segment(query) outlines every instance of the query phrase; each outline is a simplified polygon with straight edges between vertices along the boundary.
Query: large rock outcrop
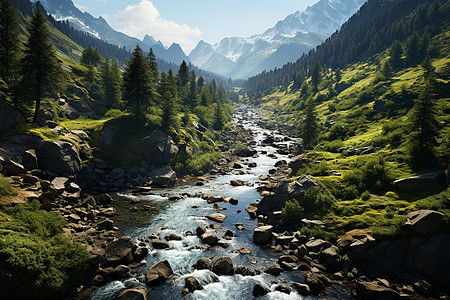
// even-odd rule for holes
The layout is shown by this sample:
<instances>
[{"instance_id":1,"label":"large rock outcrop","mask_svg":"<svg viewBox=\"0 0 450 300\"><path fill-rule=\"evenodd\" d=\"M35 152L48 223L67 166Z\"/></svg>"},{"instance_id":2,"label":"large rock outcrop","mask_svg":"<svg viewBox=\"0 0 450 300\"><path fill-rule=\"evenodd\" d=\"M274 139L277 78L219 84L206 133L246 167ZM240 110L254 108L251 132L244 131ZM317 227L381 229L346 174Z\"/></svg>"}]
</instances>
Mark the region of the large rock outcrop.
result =
<instances>
[{"instance_id":1,"label":"large rock outcrop","mask_svg":"<svg viewBox=\"0 0 450 300\"><path fill-rule=\"evenodd\" d=\"M21 123L25 122L25 120L21 114L19 112L4 101L0 99L0 132L3 132L7 130L12 127L15 123Z\"/></svg>"},{"instance_id":2,"label":"large rock outcrop","mask_svg":"<svg viewBox=\"0 0 450 300\"><path fill-rule=\"evenodd\" d=\"M167 165L170 161L176 154L178 151L178 149L174 142L164 133L160 130L154 130L151 135L142 139L134 144L134 149L136 153L140 160L144 161L148 166L155 165Z\"/></svg>"},{"instance_id":3,"label":"large rock outcrop","mask_svg":"<svg viewBox=\"0 0 450 300\"><path fill-rule=\"evenodd\" d=\"M431 189L438 188L446 185L447 177L444 171L438 171L436 172L429 173L418 176L401 179L395 181L394 183L396 187L400 190L405 191L410 191Z\"/></svg>"},{"instance_id":4,"label":"large rock outcrop","mask_svg":"<svg viewBox=\"0 0 450 300\"><path fill-rule=\"evenodd\" d=\"M421 210L408 213L408 219L404 226L412 230L426 235L432 233L441 223L443 219L444 215L436 211L430 210Z\"/></svg>"},{"instance_id":5,"label":"large rock outcrop","mask_svg":"<svg viewBox=\"0 0 450 300\"><path fill-rule=\"evenodd\" d=\"M287 182L283 182L278 185L274 193L269 195L264 196L258 205L258 213L265 214L271 213L275 211L280 211L285 205L288 200L303 196L306 191L313 187L318 185L317 181L313 178L307 175L301 175L297 180L291 183Z\"/></svg>"},{"instance_id":6,"label":"large rock outcrop","mask_svg":"<svg viewBox=\"0 0 450 300\"><path fill-rule=\"evenodd\" d=\"M81 162L77 148L68 142L60 141L49 141L43 143L37 147L36 151L38 159L39 166L45 171L49 171L57 175L74 175L78 173L81 169Z\"/></svg>"},{"instance_id":7,"label":"large rock outcrop","mask_svg":"<svg viewBox=\"0 0 450 300\"><path fill-rule=\"evenodd\" d=\"M173 271L168 261L166 260L162 260L164 261L159 262L148 269L146 273L146 281L147 285L151 286L155 286L160 284L166 281L173 273Z\"/></svg>"}]
</instances>

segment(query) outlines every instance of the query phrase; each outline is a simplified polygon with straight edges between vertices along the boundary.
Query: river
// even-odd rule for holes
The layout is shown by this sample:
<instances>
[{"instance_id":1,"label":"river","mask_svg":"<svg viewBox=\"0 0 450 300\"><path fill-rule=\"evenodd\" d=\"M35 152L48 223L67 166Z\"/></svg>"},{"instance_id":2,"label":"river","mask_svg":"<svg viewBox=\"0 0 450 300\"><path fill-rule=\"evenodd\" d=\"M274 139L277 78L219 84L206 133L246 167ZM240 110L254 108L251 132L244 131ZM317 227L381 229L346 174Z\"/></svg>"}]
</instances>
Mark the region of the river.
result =
<instances>
[{"instance_id":1,"label":"river","mask_svg":"<svg viewBox=\"0 0 450 300\"><path fill-rule=\"evenodd\" d=\"M152 191L150 195L139 195L124 193L118 194L128 201L134 198L148 200L160 210L158 214L150 214L135 223L133 218L120 218L115 222L120 229L119 236L127 235L136 240L143 240L153 233L159 233L160 238L173 233L181 237L182 241L169 241L170 248L166 250L151 250L146 259L147 265L136 268L132 276L121 281L114 281L97 290L89 299L94 300L115 299L118 292L126 287L145 285L145 272L150 266L166 258L174 270L174 276L158 287L149 289L149 299L253 299L252 291L254 284L258 283L269 288L272 292L257 299L316 299L309 297L304 297L292 291L289 295L275 290L277 285L293 281L304 282L303 273L299 271L283 272L277 277L264 273L253 276L234 275L230 276L218 276L218 282L214 281L209 270L196 270L191 266L201 257L213 257L230 256L235 266L245 266L251 269L261 270L276 263L278 256L270 247L262 248L254 244L252 238L253 230L259 226L257 220L249 218L245 208L249 203L262 198L256 189L260 182L258 176L269 172L279 160L290 161L287 156L276 153L276 148L261 143L268 135L283 138L279 133L258 127L259 115L252 109L241 109L234 115L234 123L252 131L259 157L248 158L248 163L254 162L257 166L253 168L245 168L243 172L234 171L230 174L218 176L208 181L202 186L187 184L168 189ZM219 246L205 248L199 237L195 236L196 227L201 225L209 228L212 223L220 226L215 232L222 238L226 230L230 230L235 234L231 240L220 240L228 244L227 249ZM227 208L222 211L227 217L223 223L216 223L204 217L218 211L199 196L203 194L220 195L238 198L239 204L219 203L220 207ZM188 276L194 276L204 288L186 296L180 293ZM329 290L327 295L331 298L349 298L335 286ZM245 186L233 187L229 180L242 180L249 183ZM251 254L242 254L237 250L242 247L250 249ZM179 201L169 200L168 195L178 195L182 197ZM246 229L240 232L233 224L242 223ZM269 154L275 154L277 158L269 158ZM164 226L169 229L160 230Z\"/></svg>"}]
</instances>

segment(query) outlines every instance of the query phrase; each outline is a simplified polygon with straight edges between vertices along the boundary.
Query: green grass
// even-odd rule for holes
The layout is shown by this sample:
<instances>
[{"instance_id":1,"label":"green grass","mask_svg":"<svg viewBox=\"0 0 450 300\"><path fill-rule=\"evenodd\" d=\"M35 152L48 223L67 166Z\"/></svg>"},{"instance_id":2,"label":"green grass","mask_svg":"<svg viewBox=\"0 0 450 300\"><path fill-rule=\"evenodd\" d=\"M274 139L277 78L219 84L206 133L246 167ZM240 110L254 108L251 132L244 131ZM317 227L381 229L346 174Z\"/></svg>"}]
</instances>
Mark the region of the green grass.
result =
<instances>
[{"instance_id":1,"label":"green grass","mask_svg":"<svg viewBox=\"0 0 450 300\"><path fill-rule=\"evenodd\" d=\"M0 174L0 197L3 196L13 196L17 195L17 193L12 185Z\"/></svg>"}]
</instances>

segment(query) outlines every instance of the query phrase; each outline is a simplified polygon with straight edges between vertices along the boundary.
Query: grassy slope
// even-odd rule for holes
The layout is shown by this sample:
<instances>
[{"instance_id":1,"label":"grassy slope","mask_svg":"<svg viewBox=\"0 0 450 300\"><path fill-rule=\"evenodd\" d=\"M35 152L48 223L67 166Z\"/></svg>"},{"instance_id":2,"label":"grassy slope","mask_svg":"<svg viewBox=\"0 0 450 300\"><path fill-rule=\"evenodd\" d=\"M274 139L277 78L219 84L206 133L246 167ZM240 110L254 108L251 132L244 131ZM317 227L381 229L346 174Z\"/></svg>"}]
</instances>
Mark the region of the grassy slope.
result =
<instances>
[{"instance_id":1,"label":"grassy slope","mask_svg":"<svg viewBox=\"0 0 450 300\"><path fill-rule=\"evenodd\" d=\"M305 155L312 160L326 161L327 170L339 170L343 176L316 176L327 181L338 182L348 173L352 173L358 160L373 157L383 156L395 179L418 175L430 170L422 170L418 171L411 168L407 161L407 150L405 140L399 145L379 144L383 137L383 126L396 123L404 126L407 119L406 115L410 107L398 109L387 100L386 104L396 109L396 113L392 116L387 113L377 113L373 111L373 102L356 104L355 99L362 90L372 85L377 74L376 59L381 63L387 58L387 51L366 61L353 64L342 70L342 82L352 83L352 86L335 97L318 103L316 107L319 123L323 125L326 120L333 120L344 125L350 122L352 118L360 118L355 134L342 141L341 147L354 147L367 146L375 144L383 148L376 154L366 155L362 158L357 156L346 156L340 153L327 152L327 142L323 142L312 151ZM450 219L450 207L447 199L450 195L450 188L445 190L433 190L417 193L398 193L390 192L379 195L371 194L367 200L358 199L343 201L338 199L333 210L326 214L313 216L325 219L336 225L334 233L342 234L344 230L349 230L355 228L368 228L379 237L388 238L402 233L401 226L405 221L407 212L419 209L433 209L443 212L446 216L446 220ZM293 108L300 97L300 91L294 92L275 91L259 100L260 105L270 111L277 109L283 112L275 116L277 121L297 124L301 115ZM397 95L401 94L402 89L418 91L423 83L424 69L420 65L401 70L394 74L390 80L381 83L392 83L390 93ZM450 62L450 30L435 39L441 46L441 53L447 53L447 56L432 60L432 64L438 73ZM444 96L437 101L439 108L447 111L450 106L450 98ZM442 124L450 124L450 118L448 114L441 113L440 120ZM320 229L302 228L312 233L321 234ZM450 80L438 79L439 82L449 86ZM338 108L333 113L329 109L331 104ZM319 94L327 94L327 90L323 87ZM441 137L445 135L445 130L450 130L444 126ZM384 94L380 99L388 98L389 94ZM312 174L318 167L312 166ZM367 117L376 114L373 118Z\"/></svg>"}]
</instances>

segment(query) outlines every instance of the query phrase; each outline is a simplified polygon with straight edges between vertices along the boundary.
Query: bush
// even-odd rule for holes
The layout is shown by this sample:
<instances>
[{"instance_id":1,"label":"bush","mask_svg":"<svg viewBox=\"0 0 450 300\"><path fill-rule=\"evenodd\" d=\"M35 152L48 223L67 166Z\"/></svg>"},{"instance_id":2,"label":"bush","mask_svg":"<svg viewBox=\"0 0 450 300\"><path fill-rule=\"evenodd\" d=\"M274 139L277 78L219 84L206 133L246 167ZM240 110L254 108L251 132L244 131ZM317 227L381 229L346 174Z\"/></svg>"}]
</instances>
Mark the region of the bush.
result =
<instances>
[{"instance_id":1,"label":"bush","mask_svg":"<svg viewBox=\"0 0 450 300\"><path fill-rule=\"evenodd\" d=\"M5 265L10 269L21 275L16 278L16 291L20 296L31 295L34 300L36 295L42 295L46 299L59 299L72 282L84 272L89 255L85 248L79 244L71 241L62 234L62 229L66 222L61 215L40 210L38 200L29 203L3 209L10 217L4 222L0 222L0 263Z\"/></svg>"},{"instance_id":2,"label":"bush","mask_svg":"<svg viewBox=\"0 0 450 300\"><path fill-rule=\"evenodd\" d=\"M367 191L365 191L365 192L361 194L361 200L364 200L365 201L370 199L371 197L369 192Z\"/></svg>"},{"instance_id":3,"label":"bush","mask_svg":"<svg viewBox=\"0 0 450 300\"><path fill-rule=\"evenodd\" d=\"M11 184L0 174L0 197L3 196L12 196L17 195L16 191L15 190Z\"/></svg>"},{"instance_id":4,"label":"bush","mask_svg":"<svg viewBox=\"0 0 450 300\"><path fill-rule=\"evenodd\" d=\"M342 148L344 147L344 143L339 139L338 140L334 140L329 142L324 143L324 150L328 151L329 152L336 153L340 153Z\"/></svg>"},{"instance_id":5,"label":"bush","mask_svg":"<svg viewBox=\"0 0 450 300\"><path fill-rule=\"evenodd\" d=\"M310 188L305 194L303 198L299 199L299 204L304 210L306 214L321 214L330 211L335 200L334 196L330 192L325 186L321 185L314 187Z\"/></svg>"},{"instance_id":6,"label":"bush","mask_svg":"<svg viewBox=\"0 0 450 300\"><path fill-rule=\"evenodd\" d=\"M120 116L124 115L124 113L118 109L111 109L109 110L105 113L105 117L110 118L116 118Z\"/></svg>"},{"instance_id":7,"label":"bush","mask_svg":"<svg viewBox=\"0 0 450 300\"><path fill-rule=\"evenodd\" d=\"M299 222L304 211L304 210L301 206L297 200L293 199L294 200L287 201L285 207L282 208L282 215L284 220L289 223L296 224Z\"/></svg>"}]
</instances>

